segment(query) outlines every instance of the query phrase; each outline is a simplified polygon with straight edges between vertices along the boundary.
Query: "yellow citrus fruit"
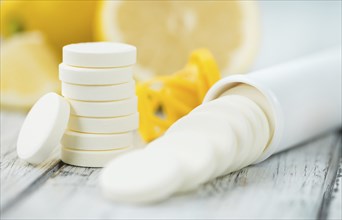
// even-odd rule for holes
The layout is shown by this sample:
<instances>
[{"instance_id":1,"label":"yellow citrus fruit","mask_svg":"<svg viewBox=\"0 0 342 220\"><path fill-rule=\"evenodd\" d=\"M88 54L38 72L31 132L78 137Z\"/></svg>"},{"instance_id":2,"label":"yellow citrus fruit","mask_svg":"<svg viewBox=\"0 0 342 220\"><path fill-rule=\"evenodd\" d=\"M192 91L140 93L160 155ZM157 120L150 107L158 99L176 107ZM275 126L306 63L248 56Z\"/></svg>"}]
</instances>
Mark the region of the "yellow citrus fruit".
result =
<instances>
[{"instance_id":1,"label":"yellow citrus fruit","mask_svg":"<svg viewBox=\"0 0 342 220\"><path fill-rule=\"evenodd\" d=\"M7 40L1 41L1 91L1 106L21 108L30 108L38 98L47 92L58 91L59 85L57 70L58 72L58 60L54 52L45 41L43 35L38 32L28 32L23 34L19 34Z\"/></svg>"},{"instance_id":2,"label":"yellow citrus fruit","mask_svg":"<svg viewBox=\"0 0 342 220\"><path fill-rule=\"evenodd\" d=\"M184 66L186 62L188 54L196 48L208 48L214 55L223 75L235 73L241 73L247 70L254 58L259 42L259 19L258 8L255 1L177 1L165 0L167 1L104 1L99 4L96 14L96 39L106 41L120 41L136 45L139 49L138 54L137 79L148 79L155 75L171 74Z\"/></svg>"},{"instance_id":3,"label":"yellow citrus fruit","mask_svg":"<svg viewBox=\"0 0 342 220\"><path fill-rule=\"evenodd\" d=\"M70 43L89 41L93 40L93 22L97 1L64 1L1 1L1 36L7 38L19 32L40 30L45 35L56 51L61 55L61 47Z\"/></svg>"}]
</instances>

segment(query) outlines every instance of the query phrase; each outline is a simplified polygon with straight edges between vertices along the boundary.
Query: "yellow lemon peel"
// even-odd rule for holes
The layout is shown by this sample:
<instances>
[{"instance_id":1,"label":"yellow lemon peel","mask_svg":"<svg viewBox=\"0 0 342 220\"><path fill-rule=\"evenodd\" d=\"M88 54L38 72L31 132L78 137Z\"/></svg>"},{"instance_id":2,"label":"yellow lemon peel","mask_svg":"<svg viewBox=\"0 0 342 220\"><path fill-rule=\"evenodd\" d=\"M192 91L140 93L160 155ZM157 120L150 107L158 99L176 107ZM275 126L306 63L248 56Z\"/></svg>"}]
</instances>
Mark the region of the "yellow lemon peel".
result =
<instances>
[{"instance_id":1,"label":"yellow lemon peel","mask_svg":"<svg viewBox=\"0 0 342 220\"><path fill-rule=\"evenodd\" d=\"M140 114L140 123L139 130L141 135L145 141L150 141L160 136L177 120L190 112L190 111L201 103L206 93L213 84L221 78L221 76L215 60L211 53L206 49L199 49L192 52L187 65L181 70L169 76L161 76L148 81L139 83L137 87L137 94L139 98L138 107Z\"/></svg>"}]
</instances>

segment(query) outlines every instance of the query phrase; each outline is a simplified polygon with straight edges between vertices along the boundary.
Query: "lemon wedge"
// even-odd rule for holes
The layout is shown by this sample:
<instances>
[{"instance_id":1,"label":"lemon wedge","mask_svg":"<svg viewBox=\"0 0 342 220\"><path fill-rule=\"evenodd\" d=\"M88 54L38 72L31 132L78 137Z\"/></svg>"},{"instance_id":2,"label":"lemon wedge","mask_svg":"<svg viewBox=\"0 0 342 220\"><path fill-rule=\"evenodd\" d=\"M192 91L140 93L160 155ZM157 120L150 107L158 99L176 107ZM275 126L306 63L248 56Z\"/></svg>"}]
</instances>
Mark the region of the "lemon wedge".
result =
<instances>
[{"instance_id":1,"label":"lemon wedge","mask_svg":"<svg viewBox=\"0 0 342 220\"><path fill-rule=\"evenodd\" d=\"M58 60L55 54L51 50L49 46L45 41L43 36L38 32L28 32L24 34L20 34L6 40L1 40L1 106L8 107L22 108L26 109L32 106L37 101L39 97L48 92L57 91L59 87L58 76Z\"/></svg>"},{"instance_id":2,"label":"lemon wedge","mask_svg":"<svg viewBox=\"0 0 342 220\"><path fill-rule=\"evenodd\" d=\"M195 49L204 47L209 49L215 57L223 76L235 73L242 73L250 67L256 53L259 42L259 17L258 8L255 2L251 1L170 1L104 1L98 4L96 16L96 39L103 41L120 41L135 45L139 48L138 57L137 80L149 79L156 75L165 75L170 74L182 68L186 63L188 54Z\"/></svg>"}]
</instances>

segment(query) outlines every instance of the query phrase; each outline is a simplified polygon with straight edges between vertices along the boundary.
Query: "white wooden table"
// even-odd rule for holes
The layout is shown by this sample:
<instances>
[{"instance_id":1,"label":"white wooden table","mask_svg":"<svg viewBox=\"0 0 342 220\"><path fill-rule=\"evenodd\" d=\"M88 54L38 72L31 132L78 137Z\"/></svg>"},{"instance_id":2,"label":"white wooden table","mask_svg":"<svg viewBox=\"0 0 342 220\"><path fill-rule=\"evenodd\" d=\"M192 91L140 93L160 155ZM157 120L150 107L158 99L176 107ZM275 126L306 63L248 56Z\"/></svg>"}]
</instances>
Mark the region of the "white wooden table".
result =
<instances>
[{"instance_id":1,"label":"white wooden table","mask_svg":"<svg viewBox=\"0 0 342 220\"><path fill-rule=\"evenodd\" d=\"M313 219L341 219L341 187L342 177L341 132L330 133L290 150L277 154L260 164L246 168L208 183L192 193L176 196L162 203L146 206L133 206L115 203L105 200L101 195L97 186L97 179L101 168L83 168L66 165L58 159L58 153L53 156L43 164L35 167L17 158L16 151L16 140L19 129L25 115L16 113L1 112L1 219L90 219L157 218L194 218L207 219L218 218L225 219L229 218L238 219L279 219L298 218Z\"/></svg>"}]
</instances>

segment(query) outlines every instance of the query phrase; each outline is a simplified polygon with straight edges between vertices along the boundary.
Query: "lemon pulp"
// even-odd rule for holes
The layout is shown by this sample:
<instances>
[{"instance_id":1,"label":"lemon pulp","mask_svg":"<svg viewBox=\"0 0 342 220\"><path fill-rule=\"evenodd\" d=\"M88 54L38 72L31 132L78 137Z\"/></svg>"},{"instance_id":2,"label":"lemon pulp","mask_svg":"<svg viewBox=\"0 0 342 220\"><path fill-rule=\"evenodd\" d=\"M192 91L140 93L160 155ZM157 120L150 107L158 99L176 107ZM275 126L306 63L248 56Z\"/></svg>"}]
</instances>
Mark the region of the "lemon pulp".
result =
<instances>
[{"instance_id":1,"label":"lemon pulp","mask_svg":"<svg viewBox=\"0 0 342 220\"><path fill-rule=\"evenodd\" d=\"M193 50L199 48L208 48L214 55L219 67L225 75L232 73L240 73L246 70L250 65L256 51L258 39L258 28L259 26L257 8L254 2L234 1L217 1L213 2L207 1L105 1L99 7L97 17L97 39L101 40L118 41L126 42L134 45L139 48L138 57L138 78L146 79L154 75L161 75L170 74L180 69L186 64L187 56Z\"/></svg>"}]
</instances>

